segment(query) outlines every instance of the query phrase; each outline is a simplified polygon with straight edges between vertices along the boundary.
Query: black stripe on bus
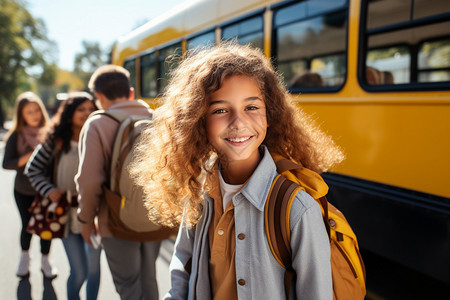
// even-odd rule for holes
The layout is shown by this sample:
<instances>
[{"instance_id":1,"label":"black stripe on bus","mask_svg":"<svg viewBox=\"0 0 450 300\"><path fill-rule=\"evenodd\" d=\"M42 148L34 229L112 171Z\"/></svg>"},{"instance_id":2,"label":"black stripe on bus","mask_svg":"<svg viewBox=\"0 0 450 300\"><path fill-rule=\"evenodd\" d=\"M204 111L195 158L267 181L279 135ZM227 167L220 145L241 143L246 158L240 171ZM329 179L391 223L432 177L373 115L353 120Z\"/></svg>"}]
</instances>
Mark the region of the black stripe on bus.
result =
<instances>
[{"instance_id":1,"label":"black stripe on bus","mask_svg":"<svg viewBox=\"0 0 450 300\"><path fill-rule=\"evenodd\" d=\"M376 182L330 172L322 174L322 176L328 185L346 188L355 191L379 197L401 203L423 208L443 215L446 217L450 217L450 198L440 196L421 192L395 186Z\"/></svg>"}]
</instances>

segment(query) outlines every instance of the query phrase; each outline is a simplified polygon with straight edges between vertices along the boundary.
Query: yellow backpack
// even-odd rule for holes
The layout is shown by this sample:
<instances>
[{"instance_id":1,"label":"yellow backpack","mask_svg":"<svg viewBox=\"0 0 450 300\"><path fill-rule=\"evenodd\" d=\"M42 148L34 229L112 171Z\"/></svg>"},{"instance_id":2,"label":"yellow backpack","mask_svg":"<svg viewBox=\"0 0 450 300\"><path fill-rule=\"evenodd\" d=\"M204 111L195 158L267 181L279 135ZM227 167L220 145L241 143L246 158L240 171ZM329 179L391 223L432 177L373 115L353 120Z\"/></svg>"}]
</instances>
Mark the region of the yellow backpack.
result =
<instances>
[{"instance_id":1,"label":"yellow backpack","mask_svg":"<svg viewBox=\"0 0 450 300\"><path fill-rule=\"evenodd\" d=\"M304 190L314 198L321 206L324 223L328 233L330 241L333 288L333 299L338 300L348 299L353 300L364 299L366 293L364 264L360 253L357 238L343 214L326 200L325 195L328 191L328 187L319 174L300 166L289 160L283 158L279 159L275 156L278 174L272 184L265 208L265 228L270 248L275 258L286 271L284 281L285 285L286 299L289 299L290 284L295 276L295 271L292 267L290 239L289 217L293 201L299 190Z\"/></svg>"}]
</instances>

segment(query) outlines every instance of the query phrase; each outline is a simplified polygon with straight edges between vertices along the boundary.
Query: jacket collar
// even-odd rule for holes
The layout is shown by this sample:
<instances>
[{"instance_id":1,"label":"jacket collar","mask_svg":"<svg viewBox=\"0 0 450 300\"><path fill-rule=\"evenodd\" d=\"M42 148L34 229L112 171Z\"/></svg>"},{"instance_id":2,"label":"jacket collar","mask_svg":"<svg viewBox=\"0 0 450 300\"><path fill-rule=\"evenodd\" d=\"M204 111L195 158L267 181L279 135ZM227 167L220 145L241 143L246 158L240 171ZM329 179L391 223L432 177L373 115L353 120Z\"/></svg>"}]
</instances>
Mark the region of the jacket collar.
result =
<instances>
[{"instance_id":1,"label":"jacket collar","mask_svg":"<svg viewBox=\"0 0 450 300\"><path fill-rule=\"evenodd\" d=\"M262 145L260 149L263 153L262 159L249 180L245 184L240 191L233 196L232 200L235 207L238 206L241 201L248 201L260 211L264 211L265 202L273 181L277 174L276 167L274 162L266 146ZM218 177L219 167L217 162L211 173L206 180L206 186L208 195L212 198L221 197Z\"/></svg>"},{"instance_id":2,"label":"jacket collar","mask_svg":"<svg viewBox=\"0 0 450 300\"><path fill-rule=\"evenodd\" d=\"M260 211L264 211L265 202L270 190L273 181L277 174L276 167L274 162L266 146L262 145L260 149L263 150L263 157L259 164L252 175L250 179L240 191L233 198L233 202L236 207L240 201L242 201L244 197L254 206Z\"/></svg>"},{"instance_id":3,"label":"jacket collar","mask_svg":"<svg viewBox=\"0 0 450 300\"><path fill-rule=\"evenodd\" d=\"M129 107L136 107L145 106L146 108L150 108L147 103L142 100L126 100L128 101L123 101L116 103L109 108L108 110L121 109L123 109Z\"/></svg>"}]
</instances>

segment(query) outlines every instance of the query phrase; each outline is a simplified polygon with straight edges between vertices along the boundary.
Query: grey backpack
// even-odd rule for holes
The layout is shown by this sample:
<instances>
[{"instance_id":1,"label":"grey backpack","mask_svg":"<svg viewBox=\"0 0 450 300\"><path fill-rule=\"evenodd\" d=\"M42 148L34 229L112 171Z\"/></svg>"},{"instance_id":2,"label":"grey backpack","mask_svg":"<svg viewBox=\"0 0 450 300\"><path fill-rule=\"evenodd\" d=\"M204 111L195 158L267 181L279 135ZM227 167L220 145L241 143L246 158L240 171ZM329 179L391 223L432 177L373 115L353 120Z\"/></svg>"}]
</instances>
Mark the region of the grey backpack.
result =
<instances>
[{"instance_id":1,"label":"grey backpack","mask_svg":"<svg viewBox=\"0 0 450 300\"><path fill-rule=\"evenodd\" d=\"M105 115L115 120L119 124L112 150L112 157L111 161L109 182L103 185L104 196L109 209L109 218L108 222L109 228L114 236L123 239L135 241L143 241L160 240L168 237L173 231L152 222L148 219L148 211L144 204L144 193L142 187L136 185L130 175L128 168L132 158L134 149L140 139L140 135L144 128L151 124L152 120L152 112L149 116L131 115L122 110L115 109L104 111L98 111L94 113Z\"/></svg>"}]
</instances>

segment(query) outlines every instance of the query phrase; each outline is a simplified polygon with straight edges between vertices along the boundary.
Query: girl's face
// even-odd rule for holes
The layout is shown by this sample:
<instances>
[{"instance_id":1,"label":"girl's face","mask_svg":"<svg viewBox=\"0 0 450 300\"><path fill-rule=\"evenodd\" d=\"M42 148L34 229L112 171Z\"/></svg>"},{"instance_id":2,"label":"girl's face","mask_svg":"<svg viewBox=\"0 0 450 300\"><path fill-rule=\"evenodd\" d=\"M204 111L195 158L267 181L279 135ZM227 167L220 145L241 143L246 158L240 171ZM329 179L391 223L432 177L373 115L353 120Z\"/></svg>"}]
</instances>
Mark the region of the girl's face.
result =
<instances>
[{"instance_id":1,"label":"girl's face","mask_svg":"<svg viewBox=\"0 0 450 300\"><path fill-rule=\"evenodd\" d=\"M88 117L95 109L93 102L89 100L84 101L84 102L77 106L74 113L72 117L72 126L76 128L81 128L84 124Z\"/></svg>"},{"instance_id":2,"label":"girl's face","mask_svg":"<svg viewBox=\"0 0 450 300\"><path fill-rule=\"evenodd\" d=\"M265 100L255 81L250 77L242 75L235 75L224 80L221 88L209 96L209 106L206 119L206 128L209 142L216 150L223 165L239 162L239 167L243 168L250 167L256 168L260 160L258 148L265 139L268 124L267 124Z\"/></svg>"},{"instance_id":3,"label":"girl's face","mask_svg":"<svg viewBox=\"0 0 450 300\"><path fill-rule=\"evenodd\" d=\"M42 112L40 106L36 103L32 102L28 102L30 103L25 104L22 110L22 116L24 120L26 125L33 127L37 127L40 125L43 115L42 117Z\"/></svg>"}]
</instances>

